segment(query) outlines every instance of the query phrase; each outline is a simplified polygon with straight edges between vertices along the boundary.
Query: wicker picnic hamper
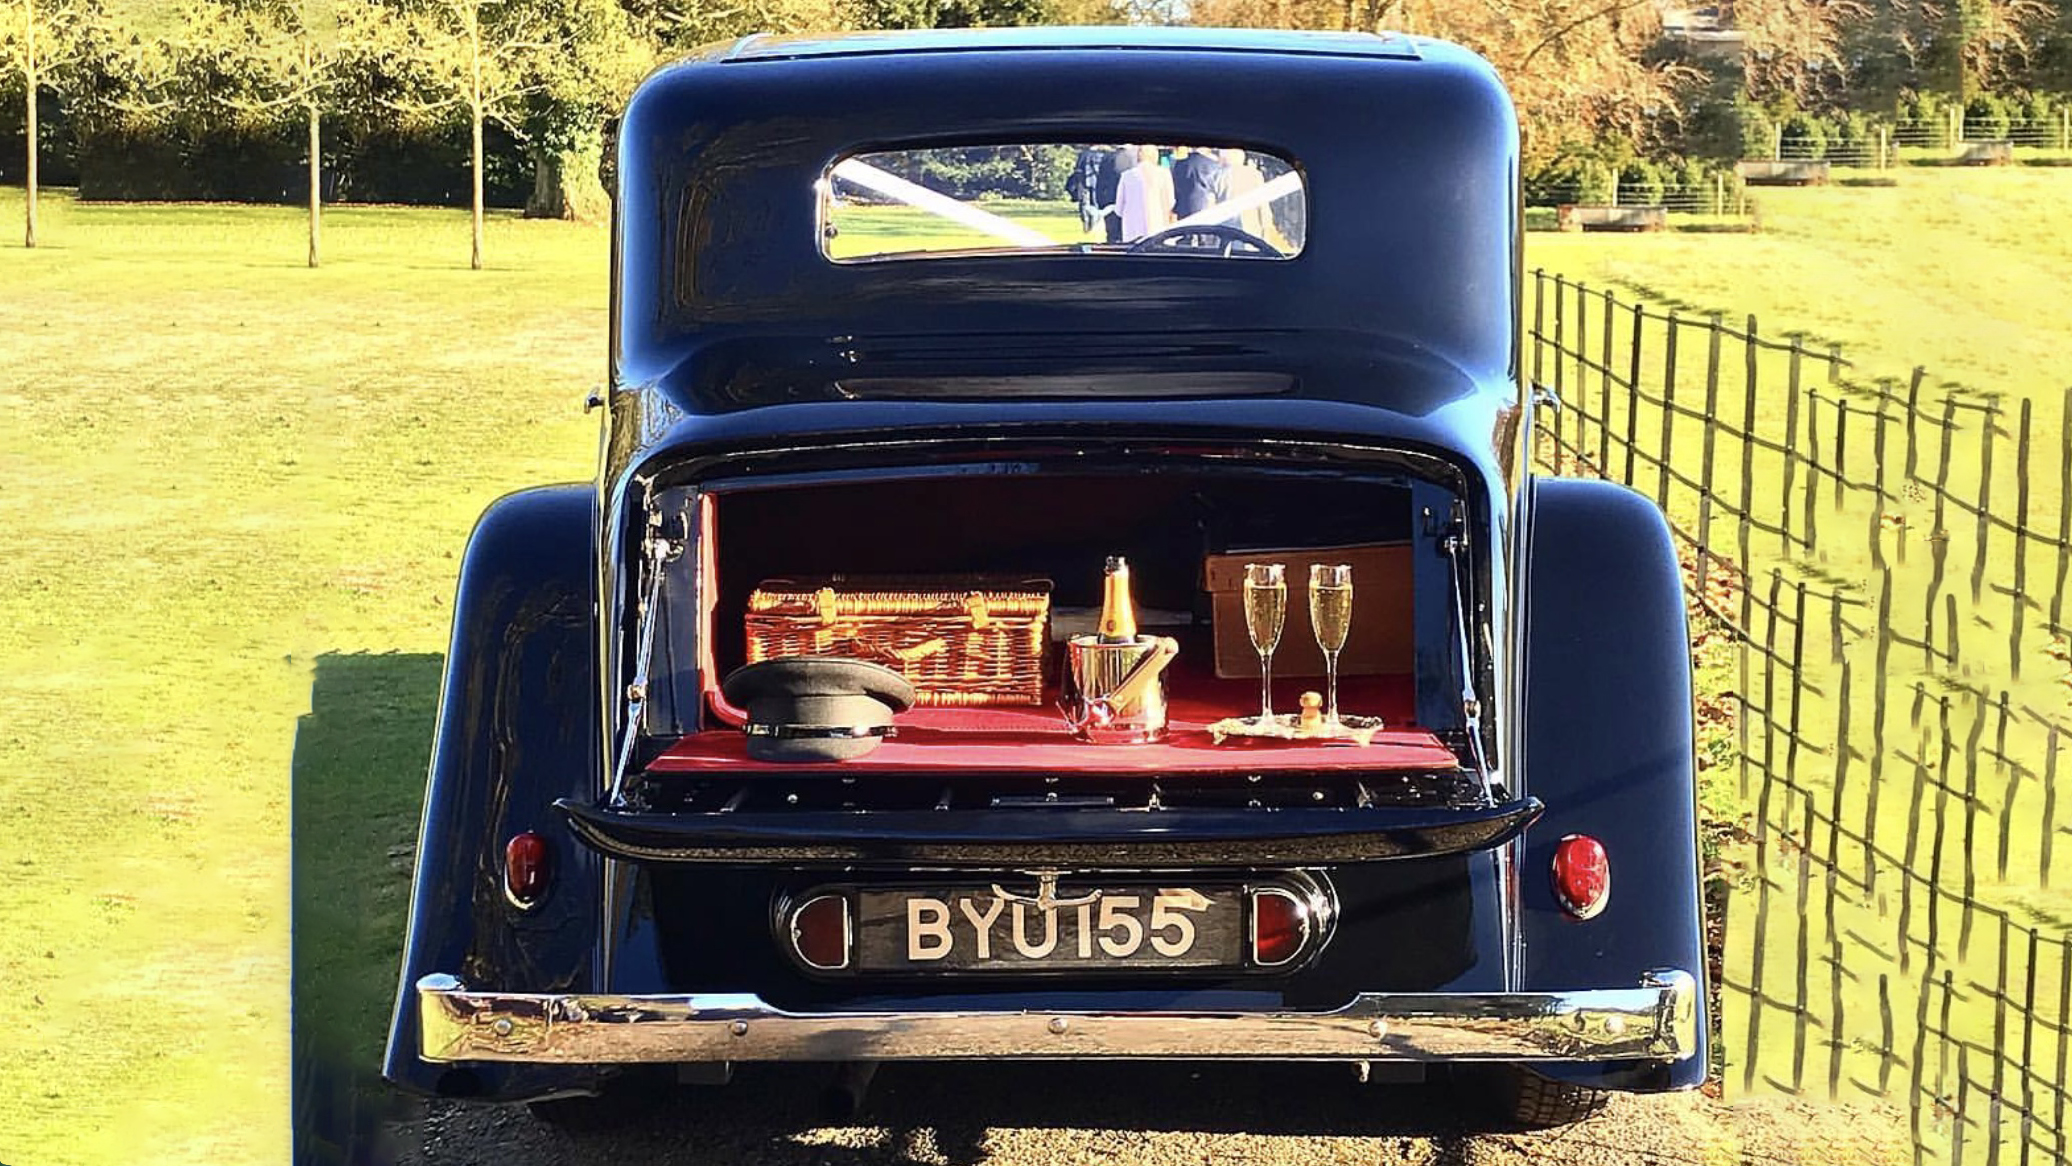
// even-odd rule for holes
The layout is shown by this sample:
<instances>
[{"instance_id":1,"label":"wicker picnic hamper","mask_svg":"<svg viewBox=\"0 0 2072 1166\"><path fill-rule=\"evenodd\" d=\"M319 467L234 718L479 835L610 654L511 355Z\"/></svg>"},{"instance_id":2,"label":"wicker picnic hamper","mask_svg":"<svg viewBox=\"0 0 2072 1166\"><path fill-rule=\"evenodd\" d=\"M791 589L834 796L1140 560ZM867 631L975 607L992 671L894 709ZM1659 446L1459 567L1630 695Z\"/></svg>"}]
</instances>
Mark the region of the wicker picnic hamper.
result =
<instances>
[{"instance_id":1,"label":"wicker picnic hamper","mask_svg":"<svg viewBox=\"0 0 2072 1166\"><path fill-rule=\"evenodd\" d=\"M1042 665L1047 642L1051 582L1043 579L993 577L853 578L837 576L824 579L775 579L763 581L751 594L745 619L748 663L785 656L832 655L875 661L899 671L915 687L917 704L930 706L1041 705Z\"/></svg>"}]
</instances>

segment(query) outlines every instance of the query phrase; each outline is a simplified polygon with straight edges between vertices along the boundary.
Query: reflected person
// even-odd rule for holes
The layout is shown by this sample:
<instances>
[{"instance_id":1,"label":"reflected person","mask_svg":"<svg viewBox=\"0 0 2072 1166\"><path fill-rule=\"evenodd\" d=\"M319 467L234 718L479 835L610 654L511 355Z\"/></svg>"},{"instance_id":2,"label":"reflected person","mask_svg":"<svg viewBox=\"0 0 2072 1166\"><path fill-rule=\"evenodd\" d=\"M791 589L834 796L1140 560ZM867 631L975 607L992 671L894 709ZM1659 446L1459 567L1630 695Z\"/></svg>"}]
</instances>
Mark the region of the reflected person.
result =
<instances>
[{"instance_id":1,"label":"reflected person","mask_svg":"<svg viewBox=\"0 0 2072 1166\"><path fill-rule=\"evenodd\" d=\"M1183 220L1226 200L1226 166L1212 150L1195 148L1187 151L1173 163L1172 172L1174 191L1174 211L1177 219Z\"/></svg>"},{"instance_id":2,"label":"reflected person","mask_svg":"<svg viewBox=\"0 0 2072 1166\"><path fill-rule=\"evenodd\" d=\"M1118 186L1116 205L1120 218L1123 241L1133 243L1165 229L1172 223L1173 187L1170 173L1160 164L1158 147L1151 145L1138 146L1138 162L1122 178Z\"/></svg>"},{"instance_id":3,"label":"reflected person","mask_svg":"<svg viewBox=\"0 0 2072 1166\"><path fill-rule=\"evenodd\" d=\"M1239 148L1227 148L1221 153L1225 169L1225 201L1233 201L1252 194L1266 183L1258 167L1249 161L1246 152ZM1253 205L1224 220L1225 225L1234 226L1258 238L1267 238L1269 219L1266 208L1262 205Z\"/></svg>"},{"instance_id":4,"label":"reflected person","mask_svg":"<svg viewBox=\"0 0 2072 1166\"><path fill-rule=\"evenodd\" d=\"M1112 201L1112 191L1107 202L1100 198L1098 189L1101 177L1109 159L1109 152L1105 147L1087 146L1079 152L1066 182L1066 191L1078 210L1083 234L1091 234L1100 219L1104 217L1103 207Z\"/></svg>"},{"instance_id":5,"label":"reflected person","mask_svg":"<svg viewBox=\"0 0 2072 1166\"><path fill-rule=\"evenodd\" d=\"M1133 146L1123 145L1102 152L1103 161L1097 173L1094 189L1094 198L1102 219L1106 243L1122 242L1122 221L1116 205L1121 178L1136 164L1136 150Z\"/></svg>"}]
</instances>

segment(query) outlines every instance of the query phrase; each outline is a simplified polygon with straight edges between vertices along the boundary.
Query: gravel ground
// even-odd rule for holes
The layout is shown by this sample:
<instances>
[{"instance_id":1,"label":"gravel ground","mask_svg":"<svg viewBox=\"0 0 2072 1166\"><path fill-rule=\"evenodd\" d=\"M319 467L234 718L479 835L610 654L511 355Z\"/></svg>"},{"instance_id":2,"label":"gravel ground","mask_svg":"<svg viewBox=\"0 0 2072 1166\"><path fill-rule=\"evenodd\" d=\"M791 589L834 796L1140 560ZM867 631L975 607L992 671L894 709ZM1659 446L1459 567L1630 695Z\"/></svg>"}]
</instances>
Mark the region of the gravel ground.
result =
<instances>
[{"instance_id":1,"label":"gravel ground","mask_svg":"<svg viewBox=\"0 0 2072 1166\"><path fill-rule=\"evenodd\" d=\"M1618 1096L1598 1118L1564 1130L1526 1135L1487 1132L1448 1089L1435 1085L1361 1085L1340 1065L1235 1066L990 1063L977 1065L892 1065L880 1071L860 1114L844 1123L825 1123L826 1069L793 1066L744 1068L725 1089L685 1089L662 1107L607 1131L576 1134L541 1122L523 1108L432 1103L419 1117L390 1128L396 1162L413 1166L476 1164L608 1166L740 1163L755 1166L1031 1166L1070 1163L1164 1166L1240 1163L1258 1166L1356 1162L1365 1166L1471 1166L1645 1164L1708 1166L1783 1163L1898 1163L1910 1160L1904 1117L1898 1111L1775 1100L1725 1104L1702 1095Z\"/></svg>"}]
</instances>

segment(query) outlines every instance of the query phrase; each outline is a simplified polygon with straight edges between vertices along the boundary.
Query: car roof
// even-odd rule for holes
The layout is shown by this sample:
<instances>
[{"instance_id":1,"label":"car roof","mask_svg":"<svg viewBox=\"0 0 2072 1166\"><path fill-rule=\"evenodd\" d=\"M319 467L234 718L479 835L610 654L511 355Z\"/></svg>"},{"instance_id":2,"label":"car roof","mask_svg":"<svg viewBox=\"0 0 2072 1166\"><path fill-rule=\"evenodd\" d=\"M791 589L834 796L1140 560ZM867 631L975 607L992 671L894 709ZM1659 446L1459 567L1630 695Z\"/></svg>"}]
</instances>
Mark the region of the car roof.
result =
<instances>
[{"instance_id":1,"label":"car roof","mask_svg":"<svg viewBox=\"0 0 2072 1166\"><path fill-rule=\"evenodd\" d=\"M757 34L712 47L704 59L731 63L887 54L1088 49L1255 52L1416 60L1420 56L1416 39L1395 33L1136 26L1043 27L895 30L824 34Z\"/></svg>"},{"instance_id":2,"label":"car roof","mask_svg":"<svg viewBox=\"0 0 2072 1166\"><path fill-rule=\"evenodd\" d=\"M618 384L656 387L682 412L702 417L816 398L828 379L1004 376L993 364L1016 353L1014 375L1047 376L1085 351L1233 353L1227 372L1270 372L1297 377L1304 393L1395 409L1434 407L1426 395L1401 388L1408 367L1448 366L1447 393L1489 391L1506 399L1517 361L1518 147L1514 110L1493 68L1465 48L1439 41L1364 35L1124 28L927 32L739 41L656 71L630 102L618 138L613 374ZM1035 141L1055 143L1202 142L1261 151L1302 169L1308 243L1287 263L1090 254L970 255L846 264L825 257L818 186L838 159L867 151ZM1308 354L1362 352L1330 365L1369 373L1325 375ZM762 385L750 373L778 365L794 371ZM774 365L746 353L789 352Z\"/></svg>"}]
</instances>

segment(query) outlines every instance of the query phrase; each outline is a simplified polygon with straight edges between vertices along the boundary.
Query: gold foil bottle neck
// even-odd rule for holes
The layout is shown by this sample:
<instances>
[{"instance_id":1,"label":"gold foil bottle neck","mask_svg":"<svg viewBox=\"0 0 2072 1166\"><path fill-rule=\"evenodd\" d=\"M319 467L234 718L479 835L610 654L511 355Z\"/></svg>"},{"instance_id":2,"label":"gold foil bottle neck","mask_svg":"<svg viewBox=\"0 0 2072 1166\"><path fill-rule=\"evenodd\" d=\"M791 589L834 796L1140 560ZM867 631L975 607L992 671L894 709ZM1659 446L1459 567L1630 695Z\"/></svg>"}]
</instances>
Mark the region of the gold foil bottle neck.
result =
<instances>
[{"instance_id":1,"label":"gold foil bottle neck","mask_svg":"<svg viewBox=\"0 0 2072 1166\"><path fill-rule=\"evenodd\" d=\"M1112 556L1106 560L1103 603L1098 638L1100 642L1114 644L1133 642L1137 637L1137 622L1131 595L1129 569L1124 557Z\"/></svg>"}]
</instances>

